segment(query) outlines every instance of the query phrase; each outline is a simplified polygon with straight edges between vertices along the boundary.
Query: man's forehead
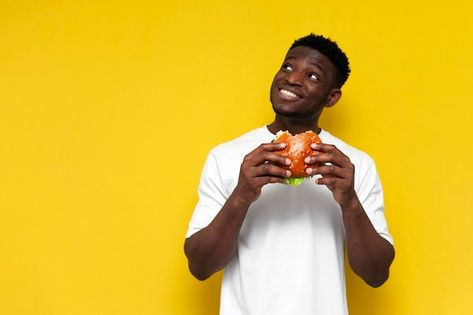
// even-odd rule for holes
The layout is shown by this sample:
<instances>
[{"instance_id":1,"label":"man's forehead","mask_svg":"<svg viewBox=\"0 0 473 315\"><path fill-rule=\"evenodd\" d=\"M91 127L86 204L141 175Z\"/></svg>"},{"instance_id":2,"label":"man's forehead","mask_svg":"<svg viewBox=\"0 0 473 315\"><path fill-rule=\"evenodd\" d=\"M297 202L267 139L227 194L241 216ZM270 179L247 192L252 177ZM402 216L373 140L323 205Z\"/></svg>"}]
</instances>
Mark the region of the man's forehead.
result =
<instances>
[{"instance_id":1,"label":"man's forehead","mask_svg":"<svg viewBox=\"0 0 473 315\"><path fill-rule=\"evenodd\" d=\"M310 63L323 69L324 70L328 70L334 66L328 57L327 57L316 49L310 47L302 46L297 46L287 52L285 60L297 59L302 58L308 58Z\"/></svg>"}]
</instances>

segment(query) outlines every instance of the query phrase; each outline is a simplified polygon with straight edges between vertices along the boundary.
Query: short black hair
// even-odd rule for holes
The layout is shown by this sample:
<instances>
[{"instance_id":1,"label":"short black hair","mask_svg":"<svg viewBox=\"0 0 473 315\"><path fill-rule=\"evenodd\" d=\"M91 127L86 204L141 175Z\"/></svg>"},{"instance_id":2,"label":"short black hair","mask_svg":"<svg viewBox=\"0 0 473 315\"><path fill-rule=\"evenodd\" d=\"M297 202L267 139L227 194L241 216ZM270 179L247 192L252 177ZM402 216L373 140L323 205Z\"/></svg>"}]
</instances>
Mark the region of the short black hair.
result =
<instances>
[{"instance_id":1,"label":"short black hair","mask_svg":"<svg viewBox=\"0 0 473 315\"><path fill-rule=\"evenodd\" d=\"M294 42L289 49L289 51L294 48L300 46L308 47L316 50L327 57L334 65L336 69L334 85L335 84L337 88L341 88L348 78L351 71L349 66L349 62L347 57L345 53L340 49L337 43L321 35L316 35L312 33L294 41Z\"/></svg>"}]
</instances>

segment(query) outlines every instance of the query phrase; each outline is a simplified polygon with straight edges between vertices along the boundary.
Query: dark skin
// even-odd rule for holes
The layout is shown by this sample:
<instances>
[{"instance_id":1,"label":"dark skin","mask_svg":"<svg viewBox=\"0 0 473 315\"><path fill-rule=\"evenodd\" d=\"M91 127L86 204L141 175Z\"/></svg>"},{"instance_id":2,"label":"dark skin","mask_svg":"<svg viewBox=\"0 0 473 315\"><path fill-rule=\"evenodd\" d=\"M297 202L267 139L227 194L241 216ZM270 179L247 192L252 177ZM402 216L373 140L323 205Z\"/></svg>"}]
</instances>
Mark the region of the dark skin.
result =
<instances>
[{"instance_id":1,"label":"dark skin","mask_svg":"<svg viewBox=\"0 0 473 315\"><path fill-rule=\"evenodd\" d=\"M213 221L205 228L186 239L184 247L191 273L199 280L203 280L225 267L236 253L239 233L250 205L259 198L263 185L282 183L284 178L290 176L290 172L283 168L291 163L289 159L284 158L274 152L284 148L284 144L267 143L261 145L247 155L242 162L237 186ZM345 228L349 263L354 272L370 285L377 288L389 278L389 268L394 258L394 247L376 232L365 212L354 190L354 167L347 156L333 145L327 144L312 145L312 149L319 152L317 156L306 158L308 175L321 175L315 182L319 185L325 185L332 192L334 200L340 205ZM271 101L276 114L275 119L267 128L274 134L281 130L287 130L293 134L304 132L310 129L319 134L318 120L324 108L335 105L341 97L341 90L335 86L336 69L330 60L316 50L306 47L296 47L288 52L281 68L274 78L271 88Z\"/></svg>"}]
</instances>

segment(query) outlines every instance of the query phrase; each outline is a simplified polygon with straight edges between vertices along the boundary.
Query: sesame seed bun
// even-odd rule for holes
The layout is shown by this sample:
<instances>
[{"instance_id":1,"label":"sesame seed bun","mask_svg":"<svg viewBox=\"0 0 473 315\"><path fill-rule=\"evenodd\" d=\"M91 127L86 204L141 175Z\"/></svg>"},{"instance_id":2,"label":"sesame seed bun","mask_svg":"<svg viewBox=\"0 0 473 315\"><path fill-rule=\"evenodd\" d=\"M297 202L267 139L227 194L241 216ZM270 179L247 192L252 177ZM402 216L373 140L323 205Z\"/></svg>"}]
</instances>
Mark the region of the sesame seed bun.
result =
<instances>
[{"instance_id":1,"label":"sesame seed bun","mask_svg":"<svg viewBox=\"0 0 473 315\"><path fill-rule=\"evenodd\" d=\"M291 172L291 178L304 178L308 177L306 170L308 166L303 160L308 156L313 156L318 153L310 148L311 143L321 143L321 140L317 134L312 131L308 131L300 134L292 135L287 131L279 131L276 135L274 142L277 143L286 143L287 146L282 150L275 152L278 154L288 158L292 161L291 165L287 167Z\"/></svg>"}]
</instances>

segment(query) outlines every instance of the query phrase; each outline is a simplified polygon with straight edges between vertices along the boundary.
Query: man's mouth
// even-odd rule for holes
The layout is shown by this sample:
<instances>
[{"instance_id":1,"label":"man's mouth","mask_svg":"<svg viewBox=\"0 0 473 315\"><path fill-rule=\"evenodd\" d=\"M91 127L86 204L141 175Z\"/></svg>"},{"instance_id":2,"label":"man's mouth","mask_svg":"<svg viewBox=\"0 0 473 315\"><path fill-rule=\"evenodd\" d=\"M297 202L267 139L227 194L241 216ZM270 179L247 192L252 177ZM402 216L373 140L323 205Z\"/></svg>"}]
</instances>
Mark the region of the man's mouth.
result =
<instances>
[{"instance_id":1,"label":"man's mouth","mask_svg":"<svg viewBox=\"0 0 473 315\"><path fill-rule=\"evenodd\" d=\"M279 88L279 93L282 98L288 100L295 100L300 98L300 96L299 96L293 92L282 88L280 90Z\"/></svg>"}]
</instances>

